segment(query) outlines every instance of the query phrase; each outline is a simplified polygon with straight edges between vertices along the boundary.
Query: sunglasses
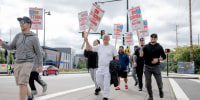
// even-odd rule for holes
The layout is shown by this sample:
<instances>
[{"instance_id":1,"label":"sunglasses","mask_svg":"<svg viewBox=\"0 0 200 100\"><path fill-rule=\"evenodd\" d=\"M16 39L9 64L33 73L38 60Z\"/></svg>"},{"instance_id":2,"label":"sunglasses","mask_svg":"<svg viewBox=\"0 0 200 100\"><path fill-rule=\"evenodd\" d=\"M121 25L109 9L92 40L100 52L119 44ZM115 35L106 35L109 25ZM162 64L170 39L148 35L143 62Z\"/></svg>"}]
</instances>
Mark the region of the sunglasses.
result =
<instances>
[{"instance_id":1,"label":"sunglasses","mask_svg":"<svg viewBox=\"0 0 200 100\"><path fill-rule=\"evenodd\" d=\"M156 36L152 36L151 38L158 38Z\"/></svg>"},{"instance_id":2,"label":"sunglasses","mask_svg":"<svg viewBox=\"0 0 200 100\"><path fill-rule=\"evenodd\" d=\"M23 21L19 21L20 24L24 24L28 22Z\"/></svg>"}]
</instances>

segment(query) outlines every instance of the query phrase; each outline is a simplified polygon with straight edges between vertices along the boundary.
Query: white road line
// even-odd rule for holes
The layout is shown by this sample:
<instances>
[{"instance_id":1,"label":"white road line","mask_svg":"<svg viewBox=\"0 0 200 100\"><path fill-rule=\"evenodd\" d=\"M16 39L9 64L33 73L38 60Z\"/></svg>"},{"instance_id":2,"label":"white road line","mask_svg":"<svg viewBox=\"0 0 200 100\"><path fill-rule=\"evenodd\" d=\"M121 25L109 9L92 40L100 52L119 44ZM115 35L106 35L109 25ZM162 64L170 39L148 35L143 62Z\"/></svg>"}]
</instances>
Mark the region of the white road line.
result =
<instances>
[{"instance_id":1,"label":"white road line","mask_svg":"<svg viewBox=\"0 0 200 100\"><path fill-rule=\"evenodd\" d=\"M47 95L35 98L35 100L45 100L59 96L60 96L74 92L80 91L86 89L88 89L94 87L94 85L91 85L87 86L75 89L65 91L56 93L54 93Z\"/></svg>"},{"instance_id":2,"label":"white road line","mask_svg":"<svg viewBox=\"0 0 200 100\"><path fill-rule=\"evenodd\" d=\"M35 98L35 100L45 100L59 96L60 96L74 92L81 91L81 90L88 89L94 87L94 85L91 85L87 86L75 89L65 91L56 93L54 93L43 96Z\"/></svg>"},{"instance_id":3,"label":"white road line","mask_svg":"<svg viewBox=\"0 0 200 100\"><path fill-rule=\"evenodd\" d=\"M189 98L187 96L177 83L174 79L170 78L169 79L169 80L173 89L176 96L177 100L189 100Z\"/></svg>"},{"instance_id":4,"label":"white road line","mask_svg":"<svg viewBox=\"0 0 200 100\"><path fill-rule=\"evenodd\" d=\"M200 80L194 79L190 79L190 80L195 82L200 83Z\"/></svg>"}]
</instances>

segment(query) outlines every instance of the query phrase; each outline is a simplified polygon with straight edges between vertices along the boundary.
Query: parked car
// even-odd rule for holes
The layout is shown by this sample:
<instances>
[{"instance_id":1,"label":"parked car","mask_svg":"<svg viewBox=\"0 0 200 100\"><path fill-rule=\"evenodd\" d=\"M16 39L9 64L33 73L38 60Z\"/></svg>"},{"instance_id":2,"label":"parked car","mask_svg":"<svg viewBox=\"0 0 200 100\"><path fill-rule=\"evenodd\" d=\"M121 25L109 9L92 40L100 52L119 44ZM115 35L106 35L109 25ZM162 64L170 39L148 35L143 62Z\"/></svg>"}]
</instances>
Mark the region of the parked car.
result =
<instances>
[{"instance_id":1,"label":"parked car","mask_svg":"<svg viewBox=\"0 0 200 100\"><path fill-rule=\"evenodd\" d=\"M59 73L58 67L57 69L55 66L51 65L45 65L44 67L43 65L42 74L44 76L46 76L52 74L58 75Z\"/></svg>"}]
</instances>

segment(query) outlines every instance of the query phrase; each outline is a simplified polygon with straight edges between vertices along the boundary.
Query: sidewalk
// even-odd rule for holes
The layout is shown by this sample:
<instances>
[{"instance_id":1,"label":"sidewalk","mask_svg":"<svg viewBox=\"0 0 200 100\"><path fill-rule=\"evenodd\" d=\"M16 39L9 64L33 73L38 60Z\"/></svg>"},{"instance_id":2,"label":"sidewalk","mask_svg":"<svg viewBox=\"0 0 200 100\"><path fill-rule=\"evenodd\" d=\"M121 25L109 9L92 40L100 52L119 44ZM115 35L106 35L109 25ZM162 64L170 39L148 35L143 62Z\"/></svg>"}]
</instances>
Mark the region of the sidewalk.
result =
<instances>
[{"instance_id":1,"label":"sidewalk","mask_svg":"<svg viewBox=\"0 0 200 100\"><path fill-rule=\"evenodd\" d=\"M127 91L124 87L124 83L121 79L121 90L116 91L113 85L111 87L110 95L109 100L147 100L148 96L147 92L145 88L143 88L143 91L138 91L138 87L133 85L135 84L135 83L131 76L130 78L129 76L128 81L129 88ZM47 99L50 100L67 100L65 99L72 100L102 100L102 98L103 92L100 92L100 94L98 96L94 95L94 88L89 88L91 89L88 89L72 93L66 94L62 96L58 97L55 97L51 99ZM159 97L159 93L158 90L157 85L154 78L152 76L152 87L154 99L155 100L175 100L175 98L172 92L169 82L167 78L163 78L164 88L163 87L164 94L164 98L162 99Z\"/></svg>"},{"instance_id":2,"label":"sidewalk","mask_svg":"<svg viewBox=\"0 0 200 100\"><path fill-rule=\"evenodd\" d=\"M200 75L196 74L186 74L172 73L168 73L168 77L167 74L167 72L162 72L162 77L165 78L175 78L188 79L200 79Z\"/></svg>"}]
</instances>

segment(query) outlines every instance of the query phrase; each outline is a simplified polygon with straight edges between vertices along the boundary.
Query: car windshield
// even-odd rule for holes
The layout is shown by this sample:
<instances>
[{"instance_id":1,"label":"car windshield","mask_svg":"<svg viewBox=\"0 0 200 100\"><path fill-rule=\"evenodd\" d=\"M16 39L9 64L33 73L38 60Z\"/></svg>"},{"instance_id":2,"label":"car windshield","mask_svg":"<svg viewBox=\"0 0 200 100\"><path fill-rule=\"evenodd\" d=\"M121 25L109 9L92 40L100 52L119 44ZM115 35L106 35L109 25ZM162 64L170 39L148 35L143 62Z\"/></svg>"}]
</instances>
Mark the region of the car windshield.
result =
<instances>
[{"instance_id":1,"label":"car windshield","mask_svg":"<svg viewBox=\"0 0 200 100\"><path fill-rule=\"evenodd\" d=\"M46 69L50 66L43 66L43 69Z\"/></svg>"}]
</instances>

